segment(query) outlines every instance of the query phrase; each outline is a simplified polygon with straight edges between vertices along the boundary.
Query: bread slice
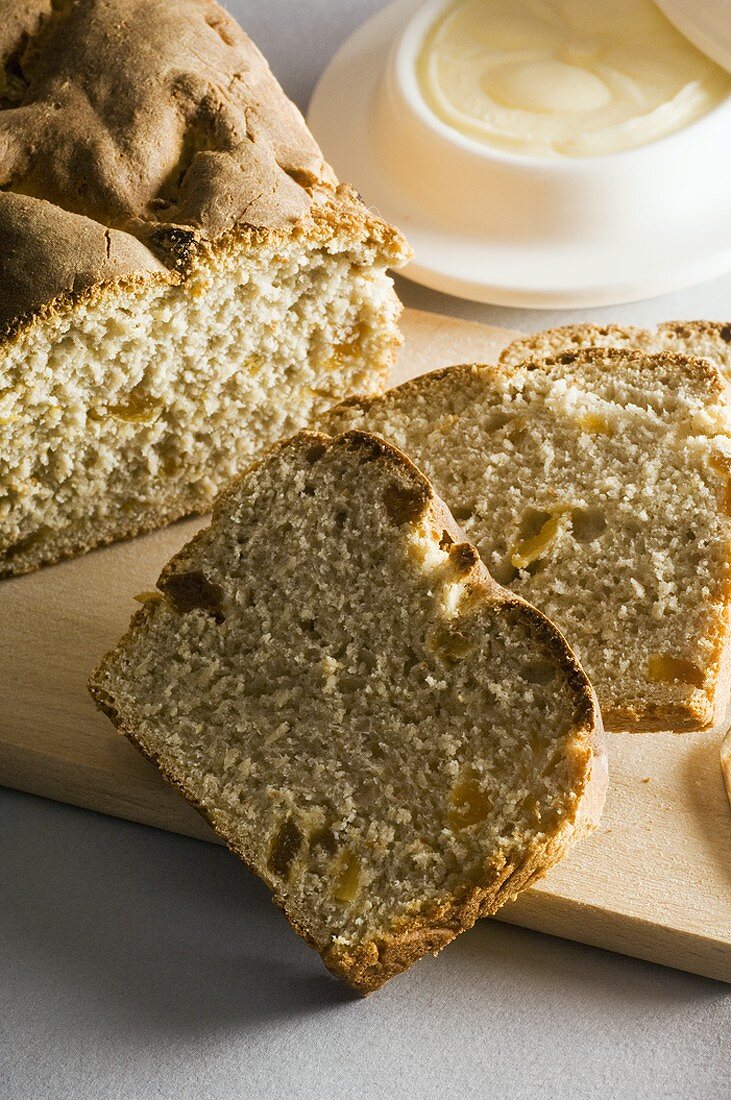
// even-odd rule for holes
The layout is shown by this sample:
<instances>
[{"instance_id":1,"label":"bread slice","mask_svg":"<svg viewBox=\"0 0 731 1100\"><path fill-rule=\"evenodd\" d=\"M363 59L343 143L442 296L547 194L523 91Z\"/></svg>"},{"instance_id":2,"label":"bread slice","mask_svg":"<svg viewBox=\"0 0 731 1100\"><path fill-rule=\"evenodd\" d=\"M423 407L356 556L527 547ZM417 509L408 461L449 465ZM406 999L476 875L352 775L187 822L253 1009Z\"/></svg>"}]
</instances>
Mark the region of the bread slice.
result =
<instances>
[{"instance_id":1,"label":"bread slice","mask_svg":"<svg viewBox=\"0 0 731 1100\"><path fill-rule=\"evenodd\" d=\"M667 352L706 358L723 374L727 381L731 381L731 323L700 321L673 321L660 324L651 330L633 326L584 324L566 326L542 332L517 340L506 347L501 354L499 362L505 366L514 366L525 361L551 357L566 351L572 352L594 346L632 349L653 354Z\"/></svg>"},{"instance_id":2,"label":"bread slice","mask_svg":"<svg viewBox=\"0 0 731 1100\"><path fill-rule=\"evenodd\" d=\"M424 470L476 546L493 577L540 608L563 631L597 690L606 727L613 730L692 730L707 727L722 716L728 696L729 607L731 540L731 443L724 384L717 370L704 360L665 353L655 356L609 348L573 352L512 368L459 366L418 378L378 398L348 401L321 421L324 430L335 432L356 428L375 432L399 446Z\"/></svg>"},{"instance_id":3,"label":"bread slice","mask_svg":"<svg viewBox=\"0 0 731 1100\"><path fill-rule=\"evenodd\" d=\"M351 188L338 184L298 111L275 81L264 58L231 17L211 0L80 0L68 2L0 0L0 576L22 572L208 508L219 489L262 448L297 429L350 392L382 390L399 341L397 323L400 307L385 269L405 263L410 251L400 233L369 213Z\"/></svg>"},{"instance_id":4,"label":"bread slice","mask_svg":"<svg viewBox=\"0 0 731 1100\"><path fill-rule=\"evenodd\" d=\"M607 774L594 692L561 635L541 614L495 584L426 479L398 451L364 433L336 438L304 432L280 446L233 483L217 502L211 525L175 556L160 575L158 597L149 599L126 635L91 678L91 693L117 726L208 819L236 854L267 883L294 928L320 952L332 972L366 994L428 952L434 952L541 876L598 817Z\"/></svg>"}]
</instances>

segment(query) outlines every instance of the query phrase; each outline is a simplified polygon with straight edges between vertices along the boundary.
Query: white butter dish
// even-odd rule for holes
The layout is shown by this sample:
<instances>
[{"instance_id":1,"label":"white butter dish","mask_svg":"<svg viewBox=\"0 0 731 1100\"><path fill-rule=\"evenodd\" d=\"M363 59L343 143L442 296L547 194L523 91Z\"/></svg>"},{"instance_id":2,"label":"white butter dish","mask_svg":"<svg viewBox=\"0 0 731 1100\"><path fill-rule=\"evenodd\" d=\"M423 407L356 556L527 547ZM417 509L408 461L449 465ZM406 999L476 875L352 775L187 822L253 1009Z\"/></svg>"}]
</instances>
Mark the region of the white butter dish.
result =
<instances>
[{"instance_id":1,"label":"white butter dish","mask_svg":"<svg viewBox=\"0 0 731 1100\"><path fill-rule=\"evenodd\" d=\"M426 34L445 5L444 0L397 0L361 27L343 46L321 78L312 99L307 121L339 176L353 180L368 203L405 231L416 253L404 274L418 283L473 300L523 307L552 308L606 305L645 298L716 276L731 268L731 98L675 133L632 149L595 156L556 158L523 155L491 148L443 123L428 105L417 80L416 61Z\"/></svg>"}]
</instances>

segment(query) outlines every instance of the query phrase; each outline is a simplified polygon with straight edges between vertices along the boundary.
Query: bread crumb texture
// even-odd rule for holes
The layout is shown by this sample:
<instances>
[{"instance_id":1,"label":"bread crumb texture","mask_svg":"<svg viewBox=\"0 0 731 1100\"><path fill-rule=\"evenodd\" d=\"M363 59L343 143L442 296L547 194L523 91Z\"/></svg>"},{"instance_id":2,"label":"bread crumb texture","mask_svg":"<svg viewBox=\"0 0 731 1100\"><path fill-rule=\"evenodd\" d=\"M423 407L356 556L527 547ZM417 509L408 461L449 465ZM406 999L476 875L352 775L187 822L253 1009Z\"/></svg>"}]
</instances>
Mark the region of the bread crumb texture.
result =
<instances>
[{"instance_id":1,"label":"bread crumb texture","mask_svg":"<svg viewBox=\"0 0 731 1100\"><path fill-rule=\"evenodd\" d=\"M701 729L721 717L726 704L731 533L731 440L724 382L711 362L668 352L652 355L630 350L589 348L565 351L550 358L511 365L510 353L503 367L454 367L413 381L377 399L347 402L322 421L326 431L366 428L401 446L432 480L497 581L538 606L564 633L596 687L608 729Z\"/></svg>"},{"instance_id":2,"label":"bread crumb texture","mask_svg":"<svg viewBox=\"0 0 731 1100\"><path fill-rule=\"evenodd\" d=\"M0 574L16 573L209 507L219 487L261 447L309 422L310 418L355 389L381 390L397 344L398 303L385 269L405 262L409 249L400 234L369 213L349 186L338 184L295 106L287 99L258 50L231 18L210 0L39 0L21 4L0 0L0 416Z\"/></svg>"},{"instance_id":3,"label":"bread crumb texture","mask_svg":"<svg viewBox=\"0 0 731 1100\"><path fill-rule=\"evenodd\" d=\"M211 524L169 563L158 582L163 598L150 599L91 680L92 695L123 731L204 814L238 855L266 882L294 927L319 951L332 972L367 993L427 953L435 951L542 875L600 814L606 780L596 703L584 674L558 632L538 612L496 587L423 476L396 450L359 432L337 438L305 433L279 446L222 494Z\"/></svg>"}]
</instances>

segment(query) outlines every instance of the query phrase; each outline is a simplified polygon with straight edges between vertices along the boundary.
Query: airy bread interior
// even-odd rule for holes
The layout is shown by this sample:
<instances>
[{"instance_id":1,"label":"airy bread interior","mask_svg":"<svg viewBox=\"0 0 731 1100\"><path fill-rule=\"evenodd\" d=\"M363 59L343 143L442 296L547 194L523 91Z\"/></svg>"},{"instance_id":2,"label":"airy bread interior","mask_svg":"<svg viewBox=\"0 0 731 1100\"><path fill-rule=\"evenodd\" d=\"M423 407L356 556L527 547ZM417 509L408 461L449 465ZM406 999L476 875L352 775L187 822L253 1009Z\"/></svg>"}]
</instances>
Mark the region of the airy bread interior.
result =
<instances>
[{"instance_id":1,"label":"airy bread interior","mask_svg":"<svg viewBox=\"0 0 731 1100\"><path fill-rule=\"evenodd\" d=\"M400 261L400 238L387 243L334 223L325 235L272 235L261 245L244 247L236 236L205 250L181 286L162 278L103 287L79 301L46 311L3 350L0 373L0 574L27 572L42 563L154 527L185 514L208 510L218 490L262 447L308 423L313 416L359 388L373 393L382 389L398 340L396 322L400 308L384 268Z\"/></svg>"},{"instance_id":2,"label":"airy bread interior","mask_svg":"<svg viewBox=\"0 0 731 1100\"><path fill-rule=\"evenodd\" d=\"M613 349L593 349L515 368L456 367L417 379L373 400L347 402L321 422L328 432L362 427L396 443L427 473L479 551L492 576L538 606L561 628L595 685L608 729L699 729L720 718L725 707L731 543L731 439L722 379L709 363L666 354L654 357Z\"/></svg>"},{"instance_id":3,"label":"airy bread interior","mask_svg":"<svg viewBox=\"0 0 731 1100\"><path fill-rule=\"evenodd\" d=\"M493 910L549 867L602 809L606 767L595 741L599 716L589 684L558 632L538 612L496 587L423 476L392 448L360 432L336 439L303 432L240 477L218 502L211 525L169 562L158 583L163 595L149 600L128 633L91 679L92 695L120 727L203 812L238 855L268 884L292 923L323 955L328 967L365 993Z\"/></svg>"}]
</instances>

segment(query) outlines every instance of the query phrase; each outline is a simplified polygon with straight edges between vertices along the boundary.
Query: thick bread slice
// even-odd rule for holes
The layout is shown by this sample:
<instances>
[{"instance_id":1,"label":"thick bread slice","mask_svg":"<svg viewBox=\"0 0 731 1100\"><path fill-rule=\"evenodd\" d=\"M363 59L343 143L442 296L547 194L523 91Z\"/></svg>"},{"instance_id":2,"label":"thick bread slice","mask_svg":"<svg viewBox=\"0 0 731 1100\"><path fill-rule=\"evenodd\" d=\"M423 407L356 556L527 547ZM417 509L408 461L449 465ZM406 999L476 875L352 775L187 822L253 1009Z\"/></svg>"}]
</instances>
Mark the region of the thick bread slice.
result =
<instances>
[{"instance_id":1,"label":"thick bread slice","mask_svg":"<svg viewBox=\"0 0 731 1100\"><path fill-rule=\"evenodd\" d=\"M512 368L460 366L426 375L372 400L351 400L324 418L320 426L332 433L358 427L380 434L403 449L424 470L480 552L492 576L542 609L564 632L597 690L608 729L683 730L704 728L721 718L727 701L731 532L731 445L723 380L709 362L668 354L653 356L615 349L593 349Z\"/></svg>"},{"instance_id":2,"label":"thick bread slice","mask_svg":"<svg viewBox=\"0 0 731 1100\"><path fill-rule=\"evenodd\" d=\"M706 358L726 377L727 381L731 380L731 323L702 321L673 321L660 324L653 330L630 326L589 324L566 326L538 333L513 342L502 351L499 362L505 366L515 366L522 362L554 356L564 351L575 351L594 346L632 349L652 353L668 352Z\"/></svg>"},{"instance_id":3,"label":"thick bread slice","mask_svg":"<svg viewBox=\"0 0 731 1100\"><path fill-rule=\"evenodd\" d=\"M304 432L273 450L231 486L217 502L211 525L175 556L159 577L160 596L148 600L127 634L91 678L91 694L122 731L207 818L239 857L266 882L294 928L321 953L329 969L361 992L369 992L428 952L435 953L481 915L488 915L543 874L599 816L607 782L598 708L586 677L558 631L540 613L496 585L424 477L400 452L364 433L335 438Z\"/></svg>"},{"instance_id":4,"label":"thick bread slice","mask_svg":"<svg viewBox=\"0 0 731 1100\"><path fill-rule=\"evenodd\" d=\"M294 104L288 100L256 46L214 0L0 0L0 575L17 574L210 508L216 493L265 446L294 432L349 393L382 391L400 339L396 323L401 308L385 269L405 263L410 251L400 233L370 213L350 187L338 183Z\"/></svg>"}]
</instances>

